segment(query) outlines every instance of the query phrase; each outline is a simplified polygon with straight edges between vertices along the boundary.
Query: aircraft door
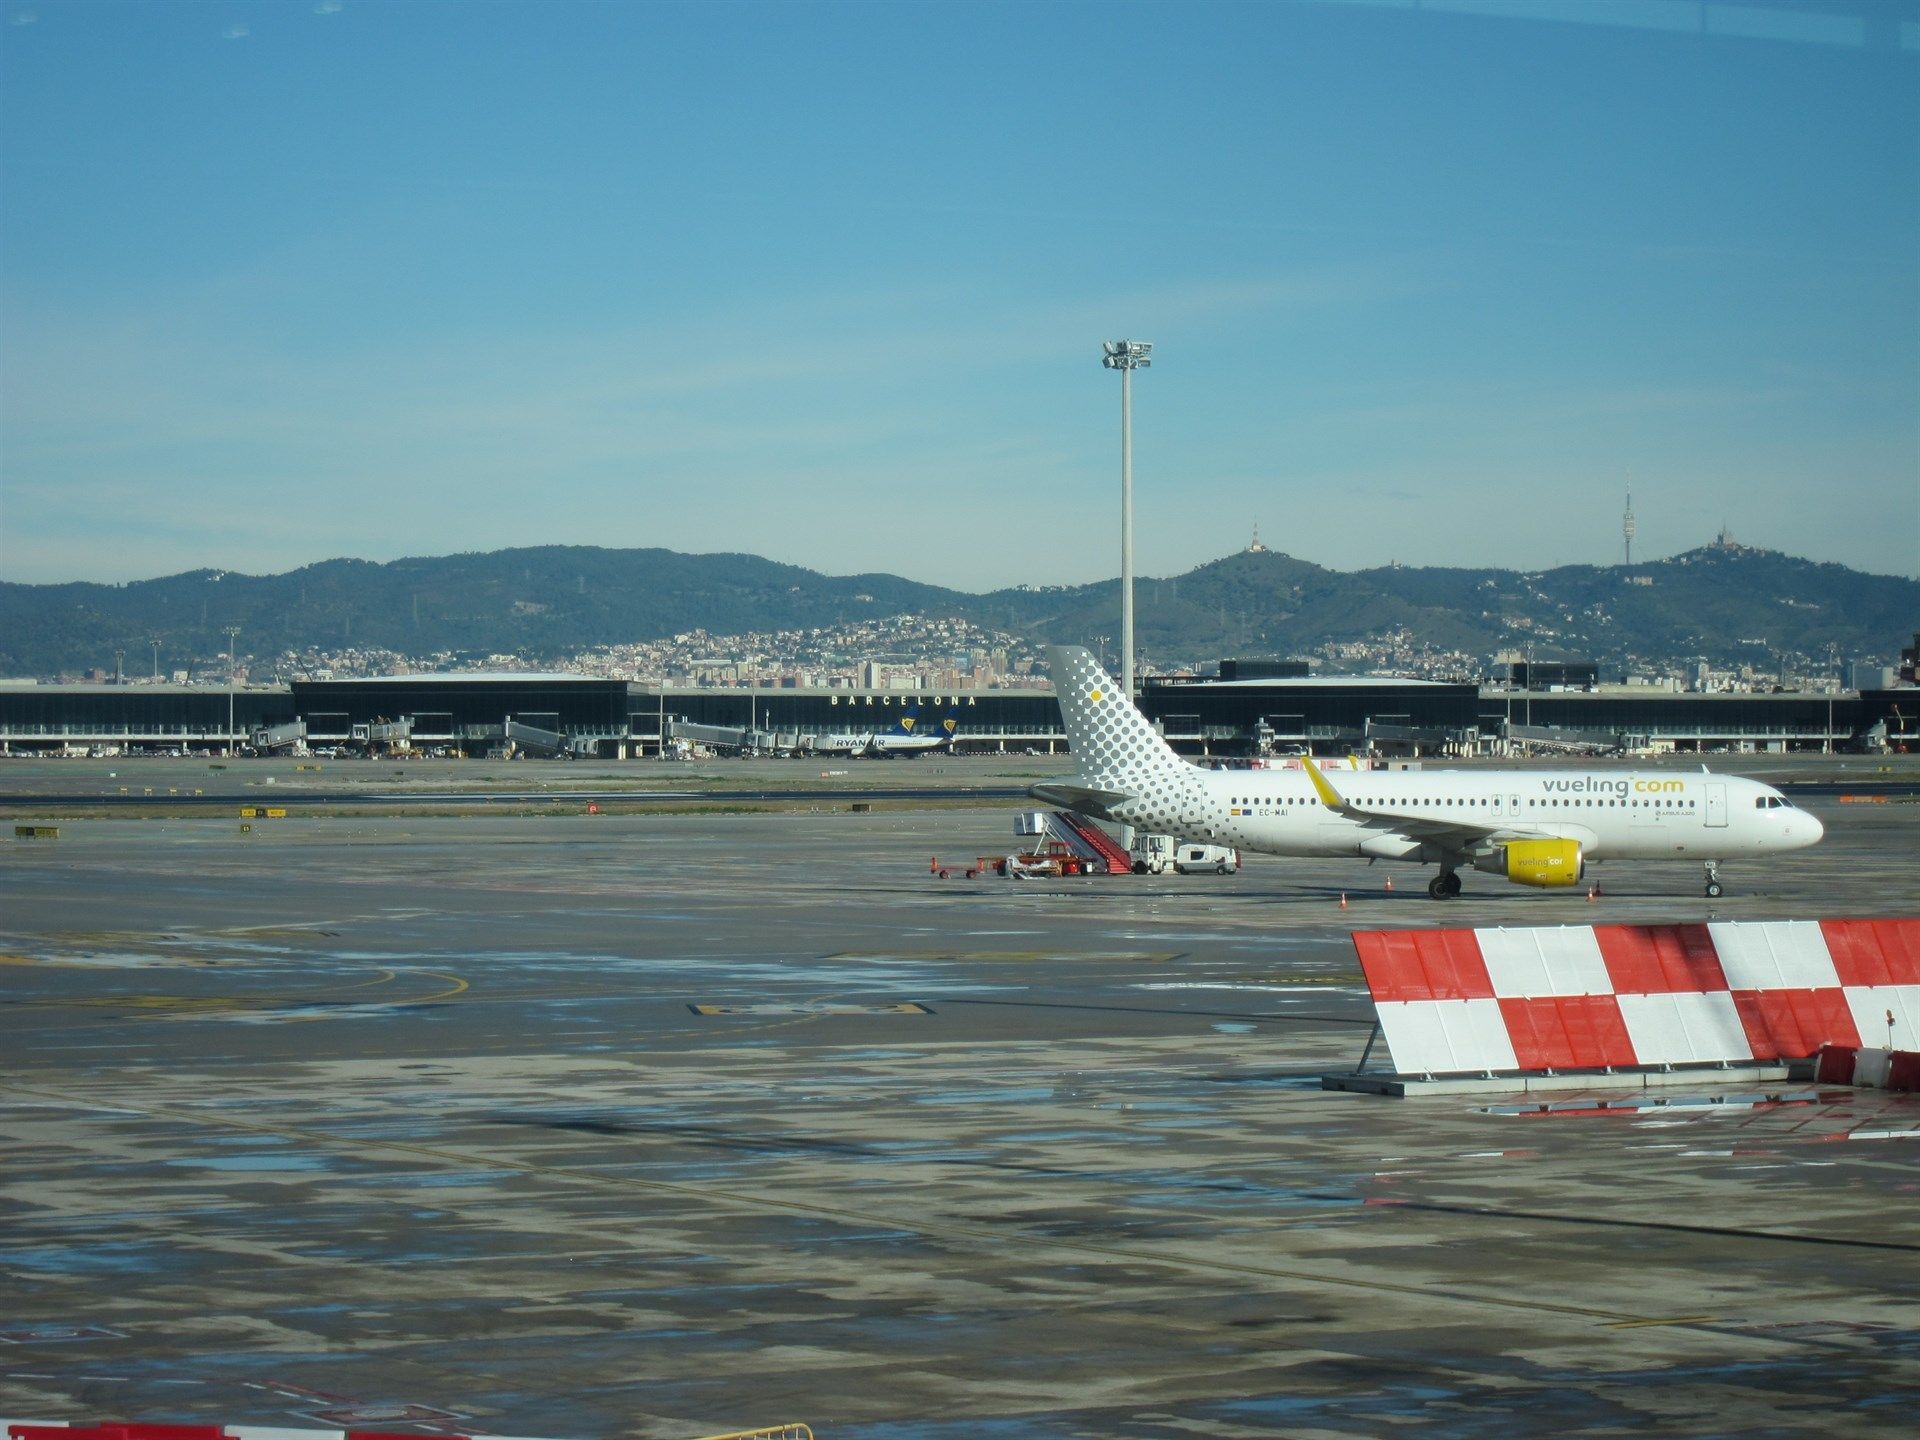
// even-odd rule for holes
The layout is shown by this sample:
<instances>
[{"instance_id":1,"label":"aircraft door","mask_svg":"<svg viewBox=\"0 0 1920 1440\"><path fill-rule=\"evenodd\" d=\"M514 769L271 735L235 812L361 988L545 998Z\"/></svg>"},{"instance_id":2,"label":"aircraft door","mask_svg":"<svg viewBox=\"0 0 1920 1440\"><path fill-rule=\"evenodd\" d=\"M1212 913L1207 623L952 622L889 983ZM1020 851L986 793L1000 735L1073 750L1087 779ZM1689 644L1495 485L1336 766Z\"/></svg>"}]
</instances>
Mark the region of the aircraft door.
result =
<instances>
[{"instance_id":1,"label":"aircraft door","mask_svg":"<svg viewBox=\"0 0 1920 1440\"><path fill-rule=\"evenodd\" d=\"M1705 824L1709 827L1724 827L1728 825L1726 785L1709 783L1705 787Z\"/></svg>"}]
</instances>

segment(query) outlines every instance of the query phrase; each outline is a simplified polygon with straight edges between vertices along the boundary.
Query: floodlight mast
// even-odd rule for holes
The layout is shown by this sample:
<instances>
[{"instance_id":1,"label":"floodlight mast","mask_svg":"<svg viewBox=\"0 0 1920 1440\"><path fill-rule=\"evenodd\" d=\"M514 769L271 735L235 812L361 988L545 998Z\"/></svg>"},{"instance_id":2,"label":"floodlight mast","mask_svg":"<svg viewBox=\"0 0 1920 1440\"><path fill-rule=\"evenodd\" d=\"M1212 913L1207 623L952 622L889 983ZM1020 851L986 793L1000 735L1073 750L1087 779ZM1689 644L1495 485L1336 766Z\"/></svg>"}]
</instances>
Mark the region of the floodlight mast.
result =
<instances>
[{"instance_id":1,"label":"floodlight mast","mask_svg":"<svg viewBox=\"0 0 1920 1440\"><path fill-rule=\"evenodd\" d=\"M236 653L237 639L240 627L231 625L224 628L224 632L228 637L229 644L228 655L229 665L227 681L229 707L229 725L227 739L227 754L230 759L235 754L234 671L237 661Z\"/></svg>"},{"instance_id":2,"label":"floodlight mast","mask_svg":"<svg viewBox=\"0 0 1920 1440\"><path fill-rule=\"evenodd\" d=\"M1134 369L1150 367L1153 343L1121 340L1103 342L1105 368L1119 370L1122 376L1121 435L1122 463L1121 570L1121 647L1123 692L1131 703L1134 696L1134 608L1131 407L1131 374Z\"/></svg>"}]
</instances>

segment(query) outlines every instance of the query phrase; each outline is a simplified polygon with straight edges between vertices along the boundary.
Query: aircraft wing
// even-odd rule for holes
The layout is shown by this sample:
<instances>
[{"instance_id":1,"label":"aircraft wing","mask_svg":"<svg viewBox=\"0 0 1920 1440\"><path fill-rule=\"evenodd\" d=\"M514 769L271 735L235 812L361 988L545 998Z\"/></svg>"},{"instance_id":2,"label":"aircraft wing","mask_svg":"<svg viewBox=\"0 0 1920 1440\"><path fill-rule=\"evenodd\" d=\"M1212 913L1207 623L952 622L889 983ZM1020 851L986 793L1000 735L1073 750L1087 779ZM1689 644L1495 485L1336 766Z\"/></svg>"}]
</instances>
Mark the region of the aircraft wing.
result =
<instances>
[{"instance_id":1,"label":"aircraft wing","mask_svg":"<svg viewBox=\"0 0 1920 1440\"><path fill-rule=\"evenodd\" d=\"M1428 815L1416 815L1365 806L1347 806L1345 813L1364 820L1376 820L1410 838L1448 843L1459 847L1485 840L1545 837L1551 833L1535 827L1517 826L1507 822L1443 819Z\"/></svg>"},{"instance_id":2,"label":"aircraft wing","mask_svg":"<svg viewBox=\"0 0 1920 1440\"><path fill-rule=\"evenodd\" d=\"M1509 820L1476 819L1409 812L1355 802L1342 797L1309 756L1302 767L1326 808L1354 819L1381 823L1412 839L1435 842L1462 849L1481 842L1517 838L1574 838L1592 842L1587 834L1567 835L1554 827L1531 824L1517 824Z\"/></svg>"}]
</instances>

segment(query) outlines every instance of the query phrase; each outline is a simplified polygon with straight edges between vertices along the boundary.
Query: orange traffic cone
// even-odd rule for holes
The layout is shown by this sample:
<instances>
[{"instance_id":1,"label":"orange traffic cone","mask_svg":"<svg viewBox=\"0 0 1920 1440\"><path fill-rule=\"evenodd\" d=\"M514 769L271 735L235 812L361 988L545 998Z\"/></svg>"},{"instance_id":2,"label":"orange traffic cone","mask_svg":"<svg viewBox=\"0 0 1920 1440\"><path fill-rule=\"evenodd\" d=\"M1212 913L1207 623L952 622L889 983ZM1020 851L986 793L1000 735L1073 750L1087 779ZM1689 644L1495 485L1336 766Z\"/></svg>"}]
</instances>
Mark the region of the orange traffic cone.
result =
<instances>
[{"instance_id":1,"label":"orange traffic cone","mask_svg":"<svg viewBox=\"0 0 1920 1440\"><path fill-rule=\"evenodd\" d=\"M930 858L930 873L938 873L939 868L937 856Z\"/></svg>"},{"instance_id":2,"label":"orange traffic cone","mask_svg":"<svg viewBox=\"0 0 1920 1440\"><path fill-rule=\"evenodd\" d=\"M1346 892L1341 892L1339 902L1340 908L1345 909L1349 908L1348 898Z\"/></svg>"},{"instance_id":3,"label":"orange traffic cone","mask_svg":"<svg viewBox=\"0 0 1920 1440\"><path fill-rule=\"evenodd\" d=\"M1587 900L1591 903L1596 901L1598 893L1597 885L1591 885L1588 890L1587 895Z\"/></svg>"},{"instance_id":4,"label":"orange traffic cone","mask_svg":"<svg viewBox=\"0 0 1920 1440\"><path fill-rule=\"evenodd\" d=\"M1391 892L1394 888L1394 884L1391 875L1386 877L1384 887L1386 891Z\"/></svg>"}]
</instances>

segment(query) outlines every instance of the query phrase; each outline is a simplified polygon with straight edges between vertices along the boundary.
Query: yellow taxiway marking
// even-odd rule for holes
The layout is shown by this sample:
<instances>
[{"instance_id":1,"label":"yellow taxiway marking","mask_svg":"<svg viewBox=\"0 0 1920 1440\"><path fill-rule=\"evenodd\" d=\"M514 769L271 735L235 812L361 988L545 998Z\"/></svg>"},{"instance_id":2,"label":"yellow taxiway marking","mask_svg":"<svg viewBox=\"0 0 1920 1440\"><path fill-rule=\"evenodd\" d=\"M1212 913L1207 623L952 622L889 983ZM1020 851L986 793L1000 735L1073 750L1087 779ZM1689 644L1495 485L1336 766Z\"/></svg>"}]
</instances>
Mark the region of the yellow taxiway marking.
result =
<instances>
[{"instance_id":1,"label":"yellow taxiway marking","mask_svg":"<svg viewBox=\"0 0 1920 1440\"><path fill-rule=\"evenodd\" d=\"M1608 1322L1607 1328L1637 1328L1702 1324L1718 1321L1721 1317L1710 1315L1695 1315L1691 1316L1646 1318Z\"/></svg>"},{"instance_id":2,"label":"yellow taxiway marking","mask_svg":"<svg viewBox=\"0 0 1920 1440\"><path fill-rule=\"evenodd\" d=\"M469 982L462 978L446 972L419 972L429 977L449 982L449 988L440 992L395 1003L408 1004L421 1004L448 998L464 993L470 989Z\"/></svg>"}]
</instances>

